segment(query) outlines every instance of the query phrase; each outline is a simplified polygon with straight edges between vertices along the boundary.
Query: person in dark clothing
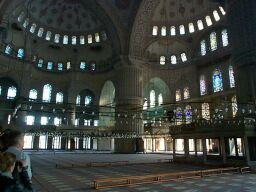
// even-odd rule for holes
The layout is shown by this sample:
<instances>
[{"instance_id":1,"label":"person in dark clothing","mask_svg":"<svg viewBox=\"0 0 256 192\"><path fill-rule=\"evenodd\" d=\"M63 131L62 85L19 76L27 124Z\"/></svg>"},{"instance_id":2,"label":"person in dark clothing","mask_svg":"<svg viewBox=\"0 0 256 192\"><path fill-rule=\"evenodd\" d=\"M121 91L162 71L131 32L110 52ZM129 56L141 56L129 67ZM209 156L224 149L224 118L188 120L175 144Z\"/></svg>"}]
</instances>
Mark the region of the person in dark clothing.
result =
<instances>
[{"instance_id":1,"label":"person in dark clothing","mask_svg":"<svg viewBox=\"0 0 256 192\"><path fill-rule=\"evenodd\" d=\"M1 183L0 187L0 191L3 192L29 192L33 191L32 188L23 187L26 186L26 182L30 182L26 179L28 179L24 173L24 171L21 164L20 165L18 164L16 165L16 157L14 154L7 152L3 152L5 153L0 153L0 183ZM17 170L19 173L19 177L21 178L21 182L25 182L23 183L21 183L15 179L13 177L12 173L15 167L15 164L17 168Z\"/></svg>"}]
</instances>

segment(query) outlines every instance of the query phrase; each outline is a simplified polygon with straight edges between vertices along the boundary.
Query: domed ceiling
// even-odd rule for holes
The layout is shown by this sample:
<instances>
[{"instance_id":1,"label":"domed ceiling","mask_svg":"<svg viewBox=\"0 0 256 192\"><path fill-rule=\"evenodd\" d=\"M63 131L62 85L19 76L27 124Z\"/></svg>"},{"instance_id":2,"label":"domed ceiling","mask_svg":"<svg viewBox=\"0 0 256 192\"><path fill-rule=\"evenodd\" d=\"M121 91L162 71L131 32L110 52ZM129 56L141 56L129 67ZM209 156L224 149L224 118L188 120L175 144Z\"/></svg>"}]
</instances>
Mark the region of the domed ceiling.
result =
<instances>
[{"instance_id":1,"label":"domed ceiling","mask_svg":"<svg viewBox=\"0 0 256 192\"><path fill-rule=\"evenodd\" d=\"M152 16L153 21L166 21L176 23L182 21L191 20L205 16L211 12L218 7L219 4L215 2L208 0L161 0L159 4L155 10L153 17Z\"/></svg>"},{"instance_id":2,"label":"domed ceiling","mask_svg":"<svg viewBox=\"0 0 256 192\"><path fill-rule=\"evenodd\" d=\"M91 1L73 0L39 0L33 1L27 0L27 1L23 9L26 14L26 9L30 10L29 11L29 17L33 20L38 24L46 26L53 29L70 32L81 32L97 30L103 27L103 25L99 18L96 16L95 11L91 9L92 5L91 6Z\"/></svg>"}]
</instances>

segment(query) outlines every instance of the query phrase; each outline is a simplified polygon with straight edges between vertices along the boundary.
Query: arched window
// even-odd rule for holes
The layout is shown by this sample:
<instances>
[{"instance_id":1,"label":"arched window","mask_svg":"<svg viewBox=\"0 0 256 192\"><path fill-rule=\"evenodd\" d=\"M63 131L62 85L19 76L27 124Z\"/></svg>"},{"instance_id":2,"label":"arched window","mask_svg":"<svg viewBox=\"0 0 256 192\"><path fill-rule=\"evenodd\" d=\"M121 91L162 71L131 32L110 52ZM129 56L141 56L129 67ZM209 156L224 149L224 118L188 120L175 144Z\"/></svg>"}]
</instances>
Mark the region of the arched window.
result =
<instances>
[{"instance_id":1,"label":"arched window","mask_svg":"<svg viewBox=\"0 0 256 192\"><path fill-rule=\"evenodd\" d=\"M208 120L210 120L210 108L208 103L203 103L202 106L202 118Z\"/></svg>"},{"instance_id":2,"label":"arched window","mask_svg":"<svg viewBox=\"0 0 256 192\"><path fill-rule=\"evenodd\" d=\"M80 36L80 44L83 45L85 44L85 37L84 36Z\"/></svg>"},{"instance_id":3,"label":"arched window","mask_svg":"<svg viewBox=\"0 0 256 192\"><path fill-rule=\"evenodd\" d=\"M212 32L210 35L210 43L211 51L213 51L217 50L217 37L216 32Z\"/></svg>"},{"instance_id":4,"label":"arched window","mask_svg":"<svg viewBox=\"0 0 256 192\"><path fill-rule=\"evenodd\" d=\"M95 33L95 42L100 42L100 37L99 33Z\"/></svg>"},{"instance_id":5,"label":"arched window","mask_svg":"<svg viewBox=\"0 0 256 192\"><path fill-rule=\"evenodd\" d=\"M187 105L185 109L185 112L186 124L190 124L192 121L192 109L190 105Z\"/></svg>"},{"instance_id":6,"label":"arched window","mask_svg":"<svg viewBox=\"0 0 256 192\"><path fill-rule=\"evenodd\" d=\"M51 31L47 31L46 36L46 38L45 39L49 41L50 41L51 37L51 33L52 35Z\"/></svg>"},{"instance_id":7,"label":"arched window","mask_svg":"<svg viewBox=\"0 0 256 192\"><path fill-rule=\"evenodd\" d=\"M96 64L95 63L91 63L91 71L95 71L96 67Z\"/></svg>"},{"instance_id":8,"label":"arched window","mask_svg":"<svg viewBox=\"0 0 256 192\"><path fill-rule=\"evenodd\" d=\"M189 32L191 33L195 32L194 24L193 23L189 23Z\"/></svg>"},{"instance_id":9,"label":"arched window","mask_svg":"<svg viewBox=\"0 0 256 192\"><path fill-rule=\"evenodd\" d=\"M204 75L201 75L200 78L200 95L202 96L207 94L206 80Z\"/></svg>"},{"instance_id":10,"label":"arched window","mask_svg":"<svg viewBox=\"0 0 256 192\"><path fill-rule=\"evenodd\" d=\"M182 110L179 106L176 110L176 125L181 125L182 123Z\"/></svg>"},{"instance_id":11,"label":"arched window","mask_svg":"<svg viewBox=\"0 0 256 192\"><path fill-rule=\"evenodd\" d=\"M152 36L153 34L153 36L157 36L158 32L158 26L153 26Z\"/></svg>"},{"instance_id":12,"label":"arched window","mask_svg":"<svg viewBox=\"0 0 256 192\"><path fill-rule=\"evenodd\" d=\"M211 26L212 25L212 21L210 16L206 16L205 18L207 26Z\"/></svg>"},{"instance_id":13,"label":"arched window","mask_svg":"<svg viewBox=\"0 0 256 192\"><path fill-rule=\"evenodd\" d=\"M185 33L185 29L184 25L180 25L179 27L180 31L180 35L184 35Z\"/></svg>"},{"instance_id":14,"label":"arched window","mask_svg":"<svg viewBox=\"0 0 256 192\"><path fill-rule=\"evenodd\" d=\"M24 49L23 48L19 48L17 53L17 57L21 59L23 58L25 53L24 54Z\"/></svg>"},{"instance_id":15,"label":"arched window","mask_svg":"<svg viewBox=\"0 0 256 192\"><path fill-rule=\"evenodd\" d=\"M219 21L220 19L219 13L215 10L214 9L213 14L215 21Z\"/></svg>"},{"instance_id":16,"label":"arched window","mask_svg":"<svg viewBox=\"0 0 256 192\"><path fill-rule=\"evenodd\" d=\"M162 26L161 30L161 34L162 36L166 36L166 26Z\"/></svg>"},{"instance_id":17,"label":"arched window","mask_svg":"<svg viewBox=\"0 0 256 192\"><path fill-rule=\"evenodd\" d=\"M53 62L52 61L48 61L47 66L47 67L48 70L52 70L53 68Z\"/></svg>"},{"instance_id":18,"label":"arched window","mask_svg":"<svg viewBox=\"0 0 256 192\"><path fill-rule=\"evenodd\" d=\"M189 87L185 87L184 90L184 99L189 99L190 98L190 94Z\"/></svg>"},{"instance_id":19,"label":"arched window","mask_svg":"<svg viewBox=\"0 0 256 192\"><path fill-rule=\"evenodd\" d=\"M68 44L68 35L64 35L63 38L63 44L66 45Z\"/></svg>"},{"instance_id":20,"label":"arched window","mask_svg":"<svg viewBox=\"0 0 256 192\"><path fill-rule=\"evenodd\" d=\"M181 53L181 58L182 62L186 62L187 60L187 58L186 53Z\"/></svg>"},{"instance_id":21,"label":"arched window","mask_svg":"<svg viewBox=\"0 0 256 192\"><path fill-rule=\"evenodd\" d=\"M213 73L213 87L214 93L218 92L223 91L223 87L222 76L221 71L219 69L215 69Z\"/></svg>"},{"instance_id":22,"label":"arched window","mask_svg":"<svg viewBox=\"0 0 256 192\"><path fill-rule=\"evenodd\" d=\"M228 34L227 29L222 30L222 34L221 32L222 38L222 43L223 47L224 47L228 46L229 42L228 38Z\"/></svg>"},{"instance_id":23,"label":"arched window","mask_svg":"<svg viewBox=\"0 0 256 192\"><path fill-rule=\"evenodd\" d=\"M38 37L42 37L44 32L44 28L39 28L38 32L37 36L38 34Z\"/></svg>"},{"instance_id":24,"label":"arched window","mask_svg":"<svg viewBox=\"0 0 256 192\"><path fill-rule=\"evenodd\" d=\"M60 41L60 34L55 34L54 39L55 44L56 43L59 43Z\"/></svg>"},{"instance_id":25,"label":"arched window","mask_svg":"<svg viewBox=\"0 0 256 192\"><path fill-rule=\"evenodd\" d=\"M90 96L85 96L85 106L86 106L90 105L92 101L92 97Z\"/></svg>"},{"instance_id":26,"label":"arched window","mask_svg":"<svg viewBox=\"0 0 256 192\"><path fill-rule=\"evenodd\" d=\"M77 43L77 37L76 36L72 36L72 45L76 45Z\"/></svg>"},{"instance_id":27,"label":"arched window","mask_svg":"<svg viewBox=\"0 0 256 192\"><path fill-rule=\"evenodd\" d=\"M105 31L102 31L101 33L101 37L103 41L106 41L107 39L107 35Z\"/></svg>"},{"instance_id":28,"label":"arched window","mask_svg":"<svg viewBox=\"0 0 256 192\"><path fill-rule=\"evenodd\" d=\"M2 86L0 86L0 95L2 95Z\"/></svg>"},{"instance_id":29,"label":"arched window","mask_svg":"<svg viewBox=\"0 0 256 192\"><path fill-rule=\"evenodd\" d=\"M43 61L44 63L43 59L39 59L38 62L37 66L40 68L44 67L43 66Z\"/></svg>"},{"instance_id":30,"label":"arched window","mask_svg":"<svg viewBox=\"0 0 256 192\"><path fill-rule=\"evenodd\" d=\"M9 45L6 45L5 50L5 54L10 55L12 51L12 49L11 45L7 44Z\"/></svg>"},{"instance_id":31,"label":"arched window","mask_svg":"<svg viewBox=\"0 0 256 192\"><path fill-rule=\"evenodd\" d=\"M88 36L88 44L92 44L93 41L92 36L90 33Z\"/></svg>"},{"instance_id":32,"label":"arched window","mask_svg":"<svg viewBox=\"0 0 256 192\"><path fill-rule=\"evenodd\" d=\"M45 102L50 102L51 101L51 97L52 87L50 84L46 84L45 86L44 84L43 91L43 95L42 100Z\"/></svg>"},{"instance_id":33,"label":"arched window","mask_svg":"<svg viewBox=\"0 0 256 192\"><path fill-rule=\"evenodd\" d=\"M34 23L31 25L30 32L33 33L34 33L37 25Z\"/></svg>"},{"instance_id":34,"label":"arched window","mask_svg":"<svg viewBox=\"0 0 256 192\"><path fill-rule=\"evenodd\" d=\"M14 99L15 98L17 94L17 90L16 87L12 86L8 88L7 95L7 99Z\"/></svg>"},{"instance_id":35,"label":"arched window","mask_svg":"<svg viewBox=\"0 0 256 192\"><path fill-rule=\"evenodd\" d=\"M58 71L62 71L63 69L63 63L58 63Z\"/></svg>"},{"instance_id":36,"label":"arched window","mask_svg":"<svg viewBox=\"0 0 256 192\"><path fill-rule=\"evenodd\" d=\"M220 12L221 10L222 15L225 15L226 13L223 7L219 6Z\"/></svg>"},{"instance_id":37,"label":"arched window","mask_svg":"<svg viewBox=\"0 0 256 192\"><path fill-rule=\"evenodd\" d=\"M69 60L67 63L67 69L68 71L71 67L71 62Z\"/></svg>"},{"instance_id":38,"label":"arched window","mask_svg":"<svg viewBox=\"0 0 256 192\"><path fill-rule=\"evenodd\" d=\"M80 70L84 71L86 68L86 62L85 61L81 61L80 64Z\"/></svg>"},{"instance_id":39,"label":"arched window","mask_svg":"<svg viewBox=\"0 0 256 192\"><path fill-rule=\"evenodd\" d=\"M229 74L230 88L234 88L235 86L235 81L233 68L230 64L229 69Z\"/></svg>"},{"instance_id":40,"label":"arched window","mask_svg":"<svg viewBox=\"0 0 256 192\"><path fill-rule=\"evenodd\" d=\"M60 92L56 94L56 103L63 103L63 94L64 93Z\"/></svg>"},{"instance_id":41,"label":"arched window","mask_svg":"<svg viewBox=\"0 0 256 192\"><path fill-rule=\"evenodd\" d=\"M18 22L24 21L23 20L25 16L25 13L23 12L21 12L18 18Z\"/></svg>"},{"instance_id":42,"label":"arched window","mask_svg":"<svg viewBox=\"0 0 256 192\"><path fill-rule=\"evenodd\" d=\"M81 102L81 98L79 94L76 99L76 105L80 105Z\"/></svg>"},{"instance_id":43,"label":"arched window","mask_svg":"<svg viewBox=\"0 0 256 192\"><path fill-rule=\"evenodd\" d=\"M158 95L158 104L159 106L163 104L163 97L161 93Z\"/></svg>"},{"instance_id":44,"label":"arched window","mask_svg":"<svg viewBox=\"0 0 256 192\"><path fill-rule=\"evenodd\" d=\"M24 29L25 27L26 29L29 24L29 18L28 18L24 21L23 25Z\"/></svg>"},{"instance_id":45,"label":"arched window","mask_svg":"<svg viewBox=\"0 0 256 192\"><path fill-rule=\"evenodd\" d=\"M37 98L37 90L33 89L31 91L30 89L29 96L29 100L36 100Z\"/></svg>"},{"instance_id":46,"label":"arched window","mask_svg":"<svg viewBox=\"0 0 256 192\"><path fill-rule=\"evenodd\" d=\"M154 90L151 90L150 93L150 108L155 107L155 101L156 95Z\"/></svg>"},{"instance_id":47,"label":"arched window","mask_svg":"<svg viewBox=\"0 0 256 192\"><path fill-rule=\"evenodd\" d=\"M204 28L204 26L202 20L198 20L197 23L197 25L199 30L203 30Z\"/></svg>"},{"instance_id":48,"label":"arched window","mask_svg":"<svg viewBox=\"0 0 256 192\"><path fill-rule=\"evenodd\" d=\"M146 110L148 106L147 107L147 103L148 105L147 100L145 100L143 106L143 110Z\"/></svg>"},{"instance_id":49,"label":"arched window","mask_svg":"<svg viewBox=\"0 0 256 192\"><path fill-rule=\"evenodd\" d=\"M62 119L58 117L55 117L54 120L54 125L56 126L60 126L62 121Z\"/></svg>"},{"instance_id":50,"label":"arched window","mask_svg":"<svg viewBox=\"0 0 256 192\"><path fill-rule=\"evenodd\" d=\"M232 99L232 113L233 117L235 117L237 113L238 109L236 96L233 96Z\"/></svg>"},{"instance_id":51,"label":"arched window","mask_svg":"<svg viewBox=\"0 0 256 192\"><path fill-rule=\"evenodd\" d=\"M179 89L177 90L176 91L176 101L181 101L181 90Z\"/></svg>"},{"instance_id":52,"label":"arched window","mask_svg":"<svg viewBox=\"0 0 256 192\"><path fill-rule=\"evenodd\" d=\"M176 34L176 30L175 26L171 26L170 31L171 36L175 36Z\"/></svg>"},{"instance_id":53,"label":"arched window","mask_svg":"<svg viewBox=\"0 0 256 192\"><path fill-rule=\"evenodd\" d=\"M176 55L172 55L171 58L171 64L177 64L177 59Z\"/></svg>"},{"instance_id":54,"label":"arched window","mask_svg":"<svg viewBox=\"0 0 256 192\"><path fill-rule=\"evenodd\" d=\"M166 63L166 57L164 56L160 56L160 65L165 65Z\"/></svg>"},{"instance_id":55,"label":"arched window","mask_svg":"<svg viewBox=\"0 0 256 192\"><path fill-rule=\"evenodd\" d=\"M203 39L200 43L201 52L201 56L207 55L206 54L206 41L204 40Z\"/></svg>"}]
</instances>

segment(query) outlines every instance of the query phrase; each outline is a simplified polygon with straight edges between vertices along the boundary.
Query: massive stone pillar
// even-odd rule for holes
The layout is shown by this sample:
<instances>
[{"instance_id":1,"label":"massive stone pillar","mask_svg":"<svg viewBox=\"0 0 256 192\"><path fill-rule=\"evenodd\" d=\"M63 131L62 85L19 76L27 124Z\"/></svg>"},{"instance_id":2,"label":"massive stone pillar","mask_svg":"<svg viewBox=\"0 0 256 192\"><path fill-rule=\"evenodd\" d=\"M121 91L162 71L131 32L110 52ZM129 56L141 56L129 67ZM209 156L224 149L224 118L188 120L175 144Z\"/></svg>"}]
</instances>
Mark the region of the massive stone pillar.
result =
<instances>
[{"instance_id":1,"label":"massive stone pillar","mask_svg":"<svg viewBox=\"0 0 256 192\"><path fill-rule=\"evenodd\" d=\"M246 103L251 102L255 103L256 99L256 45L256 0L228 0L227 13L229 29L231 43L232 49L232 59L231 63L234 65L235 71L236 80L237 96L238 103L240 103L240 109L246 107L246 105L241 105L242 103Z\"/></svg>"},{"instance_id":2,"label":"massive stone pillar","mask_svg":"<svg viewBox=\"0 0 256 192\"><path fill-rule=\"evenodd\" d=\"M115 132L119 133L123 137L115 140L115 152L126 153L132 153L138 151L137 149L142 147L135 146L139 143L135 138L127 138L127 135L135 135L133 134L139 135L144 132L143 123L141 116L143 103L143 99L142 95L143 91L143 86L142 67L132 64L131 63L128 58L122 58L121 65L117 67L116 78L116 103L117 101L116 110L116 119Z\"/></svg>"}]
</instances>

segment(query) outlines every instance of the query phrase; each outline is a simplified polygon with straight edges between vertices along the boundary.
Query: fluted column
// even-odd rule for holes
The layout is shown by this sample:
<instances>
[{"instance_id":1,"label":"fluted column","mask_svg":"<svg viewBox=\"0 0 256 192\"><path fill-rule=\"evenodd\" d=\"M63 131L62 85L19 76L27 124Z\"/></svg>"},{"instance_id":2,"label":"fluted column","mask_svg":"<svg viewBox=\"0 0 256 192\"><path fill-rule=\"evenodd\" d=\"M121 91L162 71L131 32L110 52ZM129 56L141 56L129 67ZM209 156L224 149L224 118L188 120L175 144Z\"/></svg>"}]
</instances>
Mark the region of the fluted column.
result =
<instances>
[{"instance_id":1,"label":"fluted column","mask_svg":"<svg viewBox=\"0 0 256 192\"><path fill-rule=\"evenodd\" d=\"M116 119L115 132L123 134L131 134L133 133L138 134L142 134L144 131L143 125L143 121L141 118L140 114L142 110L143 102L142 94L143 92L143 84L142 69L138 66L131 63L128 58L122 58L121 65L117 67L116 82L116 99L117 103L116 108ZM120 139L115 139L115 150L118 152L135 152L138 148L136 140L132 139Z\"/></svg>"},{"instance_id":2,"label":"fluted column","mask_svg":"<svg viewBox=\"0 0 256 192\"><path fill-rule=\"evenodd\" d=\"M256 98L256 46L255 48L256 42L256 0L229 0L227 10L228 23L229 27L231 44L232 48L232 64L234 65L235 69L237 96L238 103L242 103L255 102ZM245 107L244 105L241 107Z\"/></svg>"}]
</instances>

